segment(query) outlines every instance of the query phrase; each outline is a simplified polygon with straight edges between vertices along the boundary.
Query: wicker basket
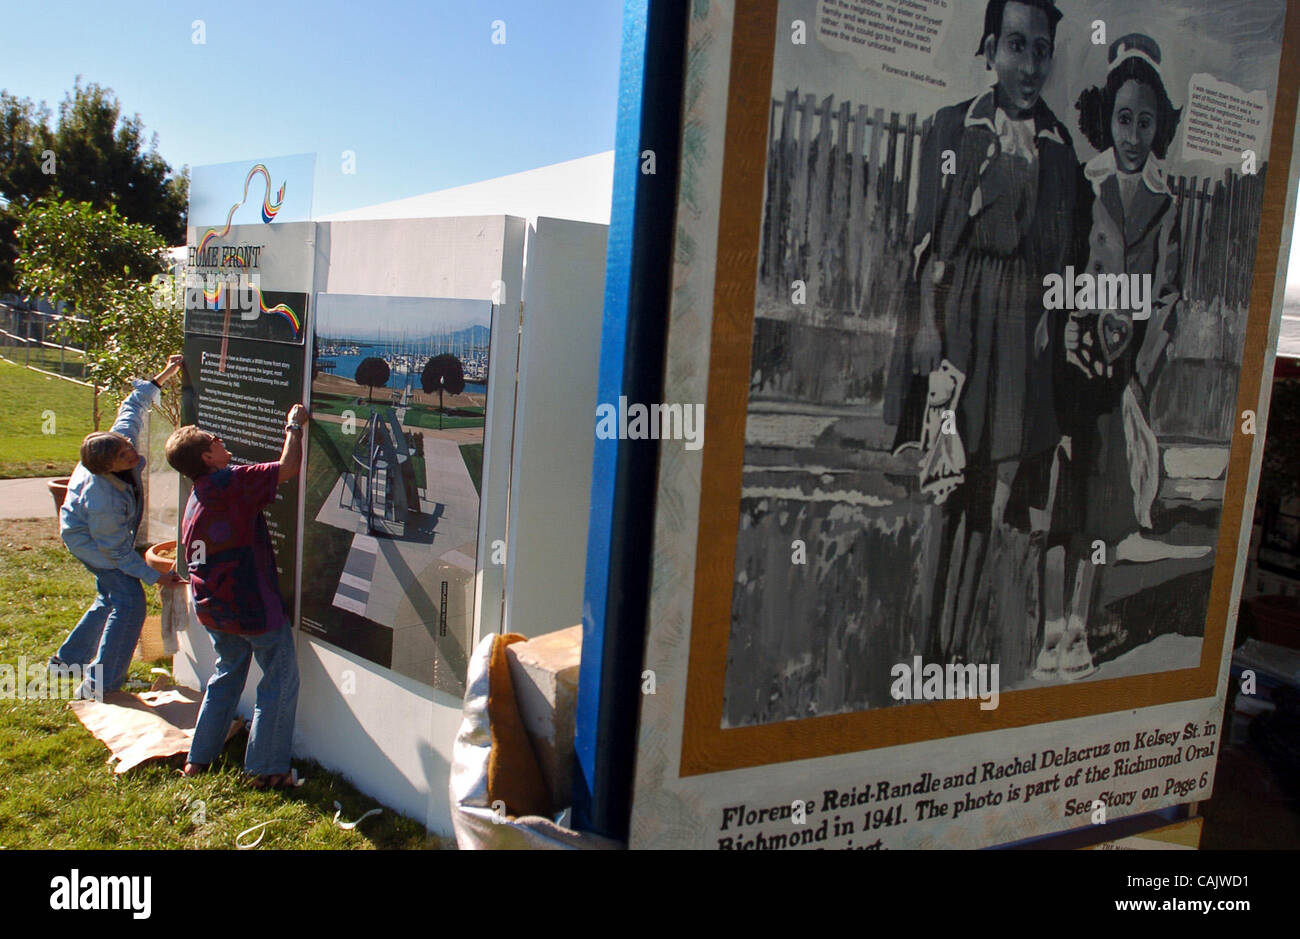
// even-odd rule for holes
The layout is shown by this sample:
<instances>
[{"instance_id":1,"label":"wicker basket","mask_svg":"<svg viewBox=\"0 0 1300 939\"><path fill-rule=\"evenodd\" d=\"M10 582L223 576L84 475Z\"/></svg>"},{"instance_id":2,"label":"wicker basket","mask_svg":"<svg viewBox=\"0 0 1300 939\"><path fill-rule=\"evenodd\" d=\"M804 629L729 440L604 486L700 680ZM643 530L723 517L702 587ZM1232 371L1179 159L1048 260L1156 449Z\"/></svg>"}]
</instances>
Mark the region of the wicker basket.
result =
<instances>
[{"instance_id":1,"label":"wicker basket","mask_svg":"<svg viewBox=\"0 0 1300 939\"><path fill-rule=\"evenodd\" d=\"M136 652L137 658L145 662L150 662L169 657L163 646L161 627L161 616L152 614L146 618ZM169 541L151 546L146 552L145 559L149 566L161 573L166 573L174 569L175 565L173 560L161 557L157 553L159 549L176 549L176 541Z\"/></svg>"},{"instance_id":2,"label":"wicker basket","mask_svg":"<svg viewBox=\"0 0 1300 939\"><path fill-rule=\"evenodd\" d=\"M146 618L136 650L136 657L143 662L151 662L170 657L164 650L161 628L161 617L157 615L151 615Z\"/></svg>"}]
</instances>

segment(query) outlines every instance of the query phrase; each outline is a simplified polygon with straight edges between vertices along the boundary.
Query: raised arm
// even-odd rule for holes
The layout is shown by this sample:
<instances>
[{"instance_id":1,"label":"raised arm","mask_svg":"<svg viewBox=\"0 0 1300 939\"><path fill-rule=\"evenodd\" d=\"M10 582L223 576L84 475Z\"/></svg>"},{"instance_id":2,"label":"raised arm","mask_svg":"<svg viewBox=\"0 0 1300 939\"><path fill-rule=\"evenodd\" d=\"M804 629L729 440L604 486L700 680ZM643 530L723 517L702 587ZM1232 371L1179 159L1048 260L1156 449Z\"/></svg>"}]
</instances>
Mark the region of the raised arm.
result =
<instances>
[{"instance_id":1,"label":"raised arm","mask_svg":"<svg viewBox=\"0 0 1300 939\"><path fill-rule=\"evenodd\" d=\"M163 384L180 371L184 356L174 355L169 357L167 364L154 378L148 381L136 381L132 392L121 405L112 430L128 438L134 446L138 446L139 436L143 426L143 420L150 406L156 402Z\"/></svg>"},{"instance_id":2,"label":"raised arm","mask_svg":"<svg viewBox=\"0 0 1300 939\"><path fill-rule=\"evenodd\" d=\"M309 418L306 409L300 404L295 404L290 410L286 418L285 439L279 462L278 482L282 483L296 476L300 470L302 458L302 438L304 428Z\"/></svg>"}]
</instances>

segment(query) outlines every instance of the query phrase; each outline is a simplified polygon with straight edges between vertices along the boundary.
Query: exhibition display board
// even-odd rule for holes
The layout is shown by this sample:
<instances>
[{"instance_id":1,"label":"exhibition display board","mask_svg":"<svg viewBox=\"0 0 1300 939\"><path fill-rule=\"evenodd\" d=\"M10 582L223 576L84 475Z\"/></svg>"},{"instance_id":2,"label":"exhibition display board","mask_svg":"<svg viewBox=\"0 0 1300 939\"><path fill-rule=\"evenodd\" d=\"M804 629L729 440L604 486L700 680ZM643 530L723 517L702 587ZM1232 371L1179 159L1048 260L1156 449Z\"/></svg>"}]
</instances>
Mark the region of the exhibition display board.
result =
<instances>
[{"instance_id":1,"label":"exhibition display board","mask_svg":"<svg viewBox=\"0 0 1300 939\"><path fill-rule=\"evenodd\" d=\"M301 628L308 634L443 691L462 695L473 631L474 594L493 306L490 301L319 293L313 323L311 402L312 421L306 472L303 577Z\"/></svg>"},{"instance_id":2,"label":"exhibition display board","mask_svg":"<svg viewBox=\"0 0 1300 939\"><path fill-rule=\"evenodd\" d=\"M278 459L288 405L302 400L312 407L303 474L282 486L269 512L287 605L301 635L296 637L300 689L294 753L348 776L362 792L443 834L451 832L448 775L460 714L467 655L481 614L500 623L525 221L505 216L316 222L294 200L310 196L312 158L286 158L194 170L196 204L206 191L209 210L193 216L186 342L188 419L221 434L239 461ZM199 689L213 672L215 652L204 628L191 620L173 668L180 682ZM426 366L445 353L455 359L465 386L455 389L456 368L439 366L425 390ZM256 671L241 699L240 713L247 718L254 706Z\"/></svg>"},{"instance_id":3,"label":"exhibition display board","mask_svg":"<svg viewBox=\"0 0 1300 939\"><path fill-rule=\"evenodd\" d=\"M682 17L687 66L674 254L661 402L706 408L703 447L660 438L644 654L634 687L608 657L616 630L635 631L600 602L613 575L601 558L591 558L577 750L587 752L614 708L638 713L631 809L624 832L633 848L968 848L998 845L1205 799L1213 789L1232 641L1280 307L1279 252L1295 190L1293 160L1300 5L1279 0L1072 0L994 4L852 0L706 0ZM592 520L615 498L620 478L596 476ZM619 152L645 149L640 127L625 121Z\"/></svg>"},{"instance_id":4,"label":"exhibition display board","mask_svg":"<svg viewBox=\"0 0 1300 939\"><path fill-rule=\"evenodd\" d=\"M284 419L291 405L304 401L316 226L310 220L314 156L300 156L195 168L191 188L189 243L185 282L186 419L221 437L236 465L278 461L284 440ZM294 615L299 549L299 479L280 487L267 515L288 615Z\"/></svg>"}]
</instances>

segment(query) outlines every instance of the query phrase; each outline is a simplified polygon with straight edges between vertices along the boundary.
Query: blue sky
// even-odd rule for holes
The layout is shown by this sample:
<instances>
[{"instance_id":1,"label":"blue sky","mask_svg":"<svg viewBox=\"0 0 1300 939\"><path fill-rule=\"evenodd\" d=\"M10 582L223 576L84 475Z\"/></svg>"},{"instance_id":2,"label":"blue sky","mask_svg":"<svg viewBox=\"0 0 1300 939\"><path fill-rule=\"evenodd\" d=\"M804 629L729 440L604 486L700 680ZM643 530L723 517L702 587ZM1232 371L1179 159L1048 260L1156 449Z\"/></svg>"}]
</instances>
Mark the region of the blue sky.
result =
<instances>
[{"instance_id":1,"label":"blue sky","mask_svg":"<svg viewBox=\"0 0 1300 939\"><path fill-rule=\"evenodd\" d=\"M113 88L127 113L139 112L148 132L158 132L160 153L175 167L316 151L314 213L322 214L400 198L610 150L614 143L622 0L281 0L61 2L6 3L0 41L0 88L56 107L77 76ZM342 153L355 150L355 175L344 174ZM496 19L505 22L505 45L491 43ZM193 43L193 21L203 20L206 43Z\"/></svg>"},{"instance_id":2,"label":"blue sky","mask_svg":"<svg viewBox=\"0 0 1300 939\"><path fill-rule=\"evenodd\" d=\"M422 339L440 332L453 332L475 326L490 327L492 314L491 301L479 300L363 296L323 293L318 298L316 329L320 336L365 340L400 339L405 329L409 339Z\"/></svg>"}]
</instances>

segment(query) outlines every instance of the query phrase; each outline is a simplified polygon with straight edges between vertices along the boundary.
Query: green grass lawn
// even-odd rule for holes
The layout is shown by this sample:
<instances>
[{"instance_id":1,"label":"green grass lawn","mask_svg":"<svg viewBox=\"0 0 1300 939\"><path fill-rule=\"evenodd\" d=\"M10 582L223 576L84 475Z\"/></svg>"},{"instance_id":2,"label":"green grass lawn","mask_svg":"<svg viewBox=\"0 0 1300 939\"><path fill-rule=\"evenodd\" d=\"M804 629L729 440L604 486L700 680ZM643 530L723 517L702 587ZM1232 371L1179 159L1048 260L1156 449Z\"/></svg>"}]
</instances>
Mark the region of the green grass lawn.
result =
<instances>
[{"instance_id":1,"label":"green grass lawn","mask_svg":"<svg viewBox=\"0 0 1300 939\"><path fill-rule=\"evenodd\" d=\"M483 453L483 444L466 444L460 446L460 452L478 493L481 499L481 480Z\"/></svg>"},{"instance_id":2,"label":"green grass lawn","mask_svg":"<svg viewBox=\"0 0 1300 939\"><path fill-rule=\"evenodd\" d=\"M342 416L345 410L352 410L360 423L364 423L370 406L364 394L360 397L360 404L357 398L313 390L310 403L312 412L330 414L336 416Z\"/></svg>"},{"instance_id":3,"label":"green grass lawn","mask_svg":"<svg viewBox=\"0 0 1300 939\"><path fill-rule=\"evenodd\" d=\"M410 461L414 475L415 483L417 489L423 490L427 489L428 485L425 458L422 451L411 452Z\"/></svg>"},{"instance_id":4,"label":"green grass lawn","mask_svg":"<svg viewBox=\"0 0 1300 939\"><path fill-rule=\"evenodd\" d=\"M402 422L404 426L431 429L452 429L485 426L485 413L483 408L470 406L459 408L447 408L447 414L440 416L437 408L424 405L410 405ZM359 399L337 394L314 391L311 398L312 412L342 416L344 411L352 410L360 426L368 419L370 405L364 394ZM390 390L377 392L376 406L392 406L388 396Z\"/></svg>"},{"instance_id":5,"label":"green grass lawn","mask_svg":"<svg viewBox=\"0 0 1300 939\"><path fill-rule=\"evenodd\" d=\"M358 420L355 434L349 435L343 433L343 425L326 421L310 422L309 427L311 447L309 457L313 465L308 468L308 512L311 513L313 487L321 490L316 505L317 511L340 473L351 470L350 461L360 433L364 428L364 421Z\"/></svg>"},{"instance_id":6,"label":"green grass lawn","mask_svg":"<svg viewBox=\"0 0 1300 939\"><path fill-rule=\"evenodd\" d=\"M445 847L419 824L387 809L348 832L333 825L336 799L342 806L341 821L353 821L376 805L340 777L308 762L296 761L297 771L309 781L300 788L285 792L256 792L244 782L241 763L246 732L237 733L210 774L186 780L168 765L144 765L118 777L105 762L109 751L83 728L63 701L0 699L0 753L4 753L4 773L0 791L0 848L137 848L141 849L234 848L237 834L261 822L269 821L260 848L354 849ZM54 520L7 522L0 547L0 660L15 666L24 655L29 663L46 661L93 597L93 584L85 569L60 545ZM148 665L132 663L131 678L148 679Z\"/></svg>"},{"instance_id":7,"label":"green grass lawn","mask_svg":"<svg viewBox=\"0 0 1300 939\"><path fill-rule=\"evenodd\" d=\"M356 413L359 419L364 419L366 412L372 403L368 398L367 391L363 390L358 397L313 389L311 403L313 411L342 416L342 411L350 409ZM485 414L484 407L470 406L447 407L448 415L473 416L481 416ZM391 406L393 389L375 389L373 404L377 406ZM413 404L412 409L437 413L436 406Z\"/></svg>"},{"instance_id":8,"label":"green grass lawn","mask_svg":"<svg viewBox=\"0 0 1300 939\"><path fill-rule=\"evenodd\" d=\"M435 411L429 411L422 408L412 408L408 412L403 422L405 426L437 430L441 429L480 428L486 426L484 417L446 416L441 416Z\"/></svg>"},{"instance_id":9,"label":"green grass lawn","mask_svg":"<svg viewBox=\"0 0 1300 939\"><path fill-rule=\"evenodd\" d=\"M339 528L316 521L317 516L341 475L350 471L350 457L357 438L344 435L341 426L323 421L313 421L307 426L310 437L309 457L305 475L304 564L310 553L310 563L315 570L336 578L343 569L351 546L352 534Z\"/></svg>"},{"instance_id":10,"label":"green grass lawn","mask_svg":"<svg viewBox=\"0 0 1300 939\"><path fill-rule=\"evenodd\" d=\"M76 464L81 440L92 428L92 393L88 387L48 376L0 359L0 478L13 478L68 475ZM117 403L106 395L100 395L101 425L105 430L110 425ZM52 424L47 413L52 412Z\"/></svg>"}]
</instances>

